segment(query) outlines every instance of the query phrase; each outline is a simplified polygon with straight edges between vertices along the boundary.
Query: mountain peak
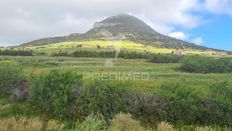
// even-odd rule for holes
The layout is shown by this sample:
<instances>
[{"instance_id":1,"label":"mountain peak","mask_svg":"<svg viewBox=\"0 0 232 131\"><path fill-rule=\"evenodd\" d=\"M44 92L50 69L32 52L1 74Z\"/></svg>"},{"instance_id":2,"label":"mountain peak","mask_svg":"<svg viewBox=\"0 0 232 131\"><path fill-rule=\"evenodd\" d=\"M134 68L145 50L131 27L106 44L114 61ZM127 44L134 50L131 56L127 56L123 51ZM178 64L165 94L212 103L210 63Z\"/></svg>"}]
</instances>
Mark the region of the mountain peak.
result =
<instances>
[{"instance_id":1,"label":"mountain peak","mask_svg":"<svg viewBox=\"0 0 232 131\"><path fill-rule=\"evenodd\" d=\"M109 40L113 39L112 40L116 39L121 38L121 40L131 41L144 44L144 45L148 45L156 47L166 48L179 49L187 49L185 48L193 49L206 50L210 48L199 46L180 40L163 35L157 32L144 22L141 20L133 16L126 14L120 14L118 15L109 17L99 22L95 23L92 29L91 29L87 32L83 34L79 34L75 33L68 36L50 38L46 38L23 44L26 45L38 45L55 43L67 41L79 41L100 40L106 40L106 36L108 41Z\"/></svg>"},{"instance_id":2,"label":"mountain peak","mask_svg":"<svg viewBox=\"0 0 232 131\"><path fill-rule=\"evenodd\" d=\"M106 30L113 34L117 35L120 34L127 34L144 35L153 35L158 34L157 32L141 20L133 16L125 14L120 14L118 15L109 17L99 22L97 22L94 24L93 29L92 29L88 32L87 33L93 34L99 32L103 30Z\"/></svg>"}]
</instances>

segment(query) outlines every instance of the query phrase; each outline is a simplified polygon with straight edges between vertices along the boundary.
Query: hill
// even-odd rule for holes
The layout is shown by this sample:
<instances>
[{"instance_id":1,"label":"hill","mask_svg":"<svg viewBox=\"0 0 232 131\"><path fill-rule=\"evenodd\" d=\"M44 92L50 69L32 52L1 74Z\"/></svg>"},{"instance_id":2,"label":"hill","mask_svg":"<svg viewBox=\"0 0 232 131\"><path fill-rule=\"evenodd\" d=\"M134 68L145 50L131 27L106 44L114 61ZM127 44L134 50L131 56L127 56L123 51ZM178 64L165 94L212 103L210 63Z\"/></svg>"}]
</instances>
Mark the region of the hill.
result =
<instances>
[{"instance_id":1,"label":"hill","mask_svg":"<svg viewBox=\"0 0 232 131\"><path fill-rule=\"evenodd\" d=\"M153 29L141 20L133 16L123 14L119 15L110 17L107 18L102 21L98 22L95 23L92 29L83 34L75 33L76 34L71 34L68 36L45 38L26 43L22 44L22 46L29 46L27 45L34 46L43 45L62 42L72 42L99 40L107 41L114 40L119 40L130 41L147 45L160 48L185 49L206 50L211 49L203 46L200 46L180 40L163 35L159 33Z\"/></svg>"}]
</instances>

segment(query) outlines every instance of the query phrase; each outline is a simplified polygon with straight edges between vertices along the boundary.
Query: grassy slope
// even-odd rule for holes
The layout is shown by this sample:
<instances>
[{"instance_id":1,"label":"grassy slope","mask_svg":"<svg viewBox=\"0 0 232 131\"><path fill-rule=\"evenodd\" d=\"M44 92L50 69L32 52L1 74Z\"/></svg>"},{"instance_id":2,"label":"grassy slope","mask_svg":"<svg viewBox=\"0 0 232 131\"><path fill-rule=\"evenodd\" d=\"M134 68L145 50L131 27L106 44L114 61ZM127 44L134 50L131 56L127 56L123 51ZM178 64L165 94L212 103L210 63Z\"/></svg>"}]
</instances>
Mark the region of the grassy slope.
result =
<instances>
[{"instance_id":1,"label":"grassy slope","mask_svg":"<svg viewBox=\"0 0 232 131\"><path fill-rule=\"evenodd\" d=\"M114 66L110 67L104 65L107 59L99 58L80 58L58 57L44 57L34 56L32 57L0 57L2 59L1 63L7 62L8 63L20 64L23 68L24 72L28 74L33 73L37 73L46 72L52 69L71 70L75 72L84 73L103 73L114 72L119 73L144 72L148 72L150 75L150 79L142 81L131 81L132 83L138 90L149 91L159 87L162 83L172 82L177 83L179 82L183 84L205 90L204 87L206 87L214 82L225 80L232 82L231 78L232 74L204 74L184 73L177 70L180 64L154 64L142 59L132 59L134 60L119 59L114 62Z\"/></svg>"},{"instance_id":2,"label":"grassy slope","mask_svg":"<svg viewBox=\"0 0 232 131\"><path fill-rule=\"evenodd\" d=\"M21 47L29 50L33 50L37 52L44 52L49 54L55 52L62 51L66 51L85 50L96 50L98 49L95 47L100 46L101 48L97 50L100 50L112 50L115 48L120 48L123 50L134 51L143 52L145 51L155 53L170 53L173 51L175 51L175 49L162 48L158 48L150 46L144 46L143 44L126 41L117 41L119 42L111 41L85 41L83 42L65 42L53 44L44 45L40 46L35 46ZM215 52L211 51L202 51L198 50L186 49L185 53L198 54L202 54L209 55ZM77 47L81 45L83 47Z\"/></svg>"}]
</instances>

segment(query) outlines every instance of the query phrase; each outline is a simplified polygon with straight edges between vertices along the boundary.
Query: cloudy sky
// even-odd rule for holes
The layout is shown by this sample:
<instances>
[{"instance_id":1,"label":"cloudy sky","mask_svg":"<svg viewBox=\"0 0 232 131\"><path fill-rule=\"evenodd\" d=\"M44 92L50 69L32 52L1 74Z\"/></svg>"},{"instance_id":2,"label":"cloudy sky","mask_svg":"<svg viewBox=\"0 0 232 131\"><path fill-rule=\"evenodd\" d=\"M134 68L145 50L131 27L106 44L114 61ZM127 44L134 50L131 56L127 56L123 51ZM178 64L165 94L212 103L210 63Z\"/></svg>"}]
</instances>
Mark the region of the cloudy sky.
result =
<instances>
[{"instance_id":1,"label":"cloudy sky","mask_svg":"<svg viewBox=\"0 0 232 131\"><path fill-rule=\"evenodd\" d=\"M210 47L229 50L232 50L232 0L155 0L142 0L138 1L132 0L0 0L0 46L16 45L21 43L26 42L40 38L51 36L67 35L71 33L82 33L91 28L95 21L99 21L107 17L123 13L130 14L135 16L143 20L152 27L159 32L166 35L198 44Z\"/></svg>"}]
</instances>

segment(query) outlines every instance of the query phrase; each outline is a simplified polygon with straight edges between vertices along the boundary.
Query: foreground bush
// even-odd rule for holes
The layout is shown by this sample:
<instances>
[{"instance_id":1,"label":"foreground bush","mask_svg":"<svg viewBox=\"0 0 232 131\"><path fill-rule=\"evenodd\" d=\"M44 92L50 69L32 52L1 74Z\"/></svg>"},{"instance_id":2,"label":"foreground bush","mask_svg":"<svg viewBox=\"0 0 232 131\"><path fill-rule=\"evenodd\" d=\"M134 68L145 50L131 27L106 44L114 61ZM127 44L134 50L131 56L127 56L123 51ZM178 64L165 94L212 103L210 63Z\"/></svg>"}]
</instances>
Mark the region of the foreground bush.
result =
<instances>
[{"instance_id":1,"label":"foreground bush","mask_svg":"<svg viewBox=\"0 0 232 131\"><path fill-rule=\"evenodd\" d=\"M109 82L101 82L95 81L88 84L82 85L80 82L81 76L68 72L53 71L46 75L43 74L33 80L32 87L29 100L30 104L38 110L48 118L55 118L61 120L69 120L85 118L92 113L98 113L102 114L105 119L108 120L118 113L122 111L126 111L127 109L126 103L123 98L124 95L127 91L127 87L119 83Z\"/></svg>"},{"instance_id":2,"label":"foreground bush","mask_svg":"<svg viewBox=\"0 0 232 131\"><path fill-rule=\"evenodd\" d=\"M81 77L76 75L76 74L70 72L66 72L52 71L50 73L45 75L41 75L38 77L34 78L33 82L32 83L32 87L29 100L30 104L38 110L42 112L42 114L44 114L46 118L55 118L59 120L71 120L76 119L77 114L75 114L72 107L74 107L75 102L75 98L73 94L73 90L78 86L79 86Z\"/></svg>"},{"instance_id":3,"label":"foreground bush","mask_svg":"<svg viewBox=\"0 0 232 131\"><path fill-rule=\"evenodd\" d=\"M188 59L184 61L180 68L180 70L187 72L194 73L227 73L232 72L232 60L229 58L218 58L220 59L212 58L196 58L192 59Z\"/></svg>"},{"instance_id":4,"label":"foreground bush","mask_svg":"<svg viewBox=\"0 0 232 131\"><path fill-rule=\"evenodd\" d=\"M162 87L158 90L158 94L163 100L163 105L159 113L161 120L162 121L166 121L174 123L183 124L193 124L198 121L196 117L198 112L198 105L200 102L200 92L198 92L193 88L189 87L179 84L166 84L164 85L160 86Z\"/></svg>"},{"instance_id":5,"label":"foreground bush","mask_svg":"<svg viewBox=\"0 0 232 131\"><path fill-rule=\"evenodd\" d=\"M232 125L232 102L231 104L232 98L232 85L226 82L218 82L220 83L216 83L210 86L210 90L208 95L206 99L202 100L199 109L200 107L199 112L201 112L201 119L198 119L203 123L216 124L222 126L227 126L231 127Z\"/></svg>"},{"instance_id":6,"label":"foreground bush","mask_svg":"<svg viewBox=\"0 0 232 131\"><path fill-rule=\"evenodd\" d=\"M231 105L232 97L232 85L227 83L217 83L208 88L208 94L201 92L202 90L179 83L166 83L152 93L145 94L132 92L129 85L124 82L112 81L88 81L83 84L80 84L81 77L73 73L67 72L52 71L50 74L43 74L33 81L32 90L29 101L33 108L41 112L42 115L45 115L45 118L54 118L56 119L74 122L76 120L84 121L86 117L92 114L101 114L106 122L109 124L111 119L117 114L121 112L132 114L136 119L140 120L143 124L150 125L157 124L162 121L166 121L178 125L212 125L227 126L231 127L232 119L231 120L232 112L232 103Z\"/></svg>"},{"instance_id":7,"label":"foreground bush","mask_svg":"<svg viewBox=\"0 0 232 131\"><path fill-rule=\"evenodd\" d=\"M195 125L193 124L202 125L215 125L232 127L232 118L231 120L232 112L232 103L231 105L232 97L232 85L225 82L213 84L209 87L209 94L204 96L202 92L201 92L195 88L188 87L184 85L175 84L177 85L170 84L166 84L161 87L158 91L158 96L163 99L162 105L163 105L158 113L159 115L160 121L166 121L180 125Z\"/></svg>"},{"instance_id":8,"label":"foreground bush","mask_svg":"<svg viewBox=\"0 0 232 131\"><path fill-rule=\"evenodd\" d=\"M8 64L3 64L5 65L0 65L0 95L3 95L7 93L11 93L13 89L20 85L21 82L24 81L25 81L25 79L22 73L20 68L17 66L12 65Z\"/></svg>"},{"instance_id":9,"label":"foreground bush","mask_svg":"<svg viewBox=\"0 0 232 131\"><path fill-rule=\"evenodd\" d=\"M127 107L126 102L123 98L128 91L127 86L120 83L103 81L94 81L77 90L76 93L76 98L77 106L78 104L77 110L82 116L86 116L92 113L93 112L102 114L104 118L108 121L110 119L116 114L123 111L127 112Z\"/></svg>"}]
</instances>

